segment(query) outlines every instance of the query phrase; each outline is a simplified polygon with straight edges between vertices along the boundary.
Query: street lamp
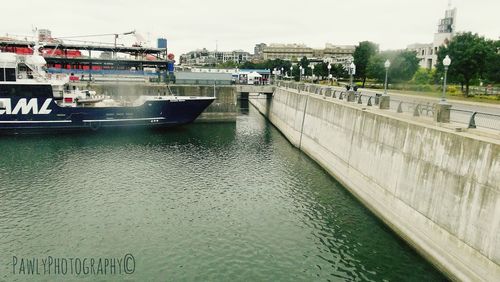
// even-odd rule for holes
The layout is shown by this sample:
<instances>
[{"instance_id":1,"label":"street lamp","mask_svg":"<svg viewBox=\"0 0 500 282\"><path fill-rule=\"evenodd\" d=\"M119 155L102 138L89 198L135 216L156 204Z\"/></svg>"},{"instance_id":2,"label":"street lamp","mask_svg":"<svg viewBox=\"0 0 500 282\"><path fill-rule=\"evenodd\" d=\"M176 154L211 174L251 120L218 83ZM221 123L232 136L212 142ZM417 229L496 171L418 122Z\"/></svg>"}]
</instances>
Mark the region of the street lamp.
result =
<instances>
[{"instance_id":1,"label":"street lamp","mask_svg":"<svg viewBox=\"0 0 500 282\"><path fill-rule=\"evenodd\" d=\"M327 66L328 72L328 79L331 80L330 73L331 68L331 64L329 62Z\"/></svg>"},{"instance_id":2,"label":"street lamp","mask_svg":"<svg viewBox=\"0 0 500 282\"><path fill-rule=\"evenodd\" d=\"M314 81L314 65L311 65L311 74L312 72L311 80Z\"/></svg>"},{"instance_id":3,"label":"street lamp","mask_svg":"<svg viewBox=\"0 0 500 282\"><path fill-rule=\"evenodd\" d=\"M443 88L442 95L441 99L440 104L447 104L447 102L445 96L446 92L447 74L448 68L450 65L451 64L451 60L449 56L447 54L446 56L443 60L443 64L445 72L444 77L444 83Z\"/></svg>"},{"instance_id":4,"label":"street lamp","mask_svg":"<svg viewBox=\"0 0 500 282\"><path fill-rule=\"evenodd\" d=\"M294 65L290 66L290 75L292 81L293 79L293 66Z\"/></svg>"},{"instance_id":5,"label":"street lamp","mask_svg":"<svg viewBox=\"0 0 500 282\"><path fill-rule=\"evenodd\" d=\"M390 66L390 61L387 59L384 64L384 66L386 70L385 78L384 89L384 96L387 95L387 86L388 74L388 70Z\"/></svg>"},{"instance_id":6,"label":"street lamp","mask_svg":"<svg viewBox=\"0 0 500 282\"><path fill-rule=\"evenodd\" d=\"M301 81L301 79L303 72L303 67L301 66L299 66L299 81Z\"/></svg>"},{"instance_id":7,"label":"street lamp","mask_svg":"<svg viewBox=\"0 0 500 282\"><path fill-rule=\"evenodd\" d=\"M350 77L350 88L352 91L353 87L353 77L355 70L355 66L354 62L351 62L349 69Z\"/></svg>"},{"instance_id":8,"label":"street lamp","mask_svg":"<svg viewBox=\"0 0 500 282\"><path fill-rule=\"evenodd\" d=\"M284 69L285 68L281 67L281 74L280 72L281 76L281 79L283 79Z\"/></svg>"}]
</instances>

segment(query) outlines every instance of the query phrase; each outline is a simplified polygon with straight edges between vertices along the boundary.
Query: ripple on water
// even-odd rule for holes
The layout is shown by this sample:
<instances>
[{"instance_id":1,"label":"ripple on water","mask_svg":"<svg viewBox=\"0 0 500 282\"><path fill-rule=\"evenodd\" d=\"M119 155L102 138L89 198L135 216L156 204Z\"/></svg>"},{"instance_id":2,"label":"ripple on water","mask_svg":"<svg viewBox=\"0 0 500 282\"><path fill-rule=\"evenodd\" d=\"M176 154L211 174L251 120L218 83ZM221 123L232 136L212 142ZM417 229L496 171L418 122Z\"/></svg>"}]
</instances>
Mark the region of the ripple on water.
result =
<instances>
[{"instance_id":1,"label":"ripple on water","mask_svg":"<svg viewBox=\"0 0 500 282\"><path fill-rule=\"evenodd\" d=\"M385 280L403 280L410 276L416 280L443 280L442 276L391 233L321 168L290 145L283 136L251 109L249 116L239 116L236 124L196 124L166 132L138 132L134 134L108 134L1 138L0 143L1 159L0 170L0 262L12 256L79 256L110 257L132 253L138 262L133 278L138 280L316 280L376 281ZM12 280L8 267L3 264L0 268L0 280Z\"/></svg>"}]
</instances>

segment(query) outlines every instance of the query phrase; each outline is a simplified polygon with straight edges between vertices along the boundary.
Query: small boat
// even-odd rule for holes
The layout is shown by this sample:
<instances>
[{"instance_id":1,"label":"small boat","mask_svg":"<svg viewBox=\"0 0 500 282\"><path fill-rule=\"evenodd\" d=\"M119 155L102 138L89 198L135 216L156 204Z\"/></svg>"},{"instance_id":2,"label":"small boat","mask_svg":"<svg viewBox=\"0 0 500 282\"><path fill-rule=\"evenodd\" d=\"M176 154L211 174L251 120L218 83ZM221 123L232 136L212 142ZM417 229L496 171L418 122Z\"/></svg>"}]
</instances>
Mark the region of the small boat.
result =
<instances>
[{"instance_id":1,"label":"small boat","mask_svg":"<svg viewBox=\"0 0 500 282\"><path fill-rule=\"evenodd\" d=\"M45 59L38 54L23 56L12 53L0 53L0 134L35 133L44 133L81 130L98 130L104 128L129 127L150 127L155 128L176 126L191 123L214 101L216 97L158 96L140 96L134 101L117 101L107 96L99 95L93 91L77 89L75 86L69 87L69 77L50 77L45 72Z\"/></svg>"}]
</instances>

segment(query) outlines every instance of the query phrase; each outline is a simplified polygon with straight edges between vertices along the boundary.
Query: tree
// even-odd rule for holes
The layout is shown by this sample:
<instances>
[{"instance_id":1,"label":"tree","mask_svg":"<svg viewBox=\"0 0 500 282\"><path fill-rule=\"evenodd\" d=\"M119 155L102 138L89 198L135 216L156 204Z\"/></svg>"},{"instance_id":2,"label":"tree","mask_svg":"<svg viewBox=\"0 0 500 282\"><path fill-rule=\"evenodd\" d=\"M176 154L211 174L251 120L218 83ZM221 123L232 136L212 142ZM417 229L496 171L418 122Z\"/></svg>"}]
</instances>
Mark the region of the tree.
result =
<instances>
[{"instance_id":1,"label":"tree","mask_svg":"<svg viewBox=\"0 0 500 282\"><path fill-rule=\"evenodd\" d=\"M378 45L372 42L368 41L364 41L359 43L355 50L353 55L354 59L354 63L356 66L356 76L362 79L363 83L362 87L364 87L366 81L367 73L367 67L369 63L371 57L378 53Z\"/></svg>"},{"instance_id":2,"label":"tree","mask_svg":"<svg viewBox=\"0 0 500 282\"><path fill-rule=\"evenodd\" d=\"M435 71L434 69L430 70L426 68L419 68L412 78L413 82L417 84L433 84L434 82L434 75Z\"/></svg>"},{"instance_id":3,"label":"tree","mask_svg":"<svg viewBox=\"0 0 500 282\"><path fill-rule=\"evenodd\" d=\"M391 78L397 81L409 81L414 75L419 68L419 60L416 56L416 53L412 51L402 51L398 52L391 62L390 72Z\"/></svg>"},{"instance_id":4,"label":"tree","mask_svg":"<svg viewBox=\"0 0 500 282\"><path fill-rule=\"evenodd\" d=\"M344 78L348 77L348 72L345 67L341 64L333 64L332 66L331 73L333 77L340 78Z\"/></svg>"},{"instance_id":5,"label":"tree","mask_svg":"<svg viewBox=\"0 0 500 282\"><path fill-rule=\"evenodd\" d=\"M284 72L285 71L289 69L291 65L291 62L289 61L285 61L281 59L276 59L272 60L268 60L263 63L263 67L262 68L266 69L270 69L272 72L274 69L281 70L282 67Z\"/></svg>"},{"instance_id":6,"label":"tree","mask_svg":"<svg viewBox=\"0 0 500 282\"><path fill-rule=\"evenodd\" d=\"M384 64L387 59L388 59L388 55L386 53L382 53L371 57L367 66L367 77L375 79L380 82L380 81L384 81L385 77L385 69Z\"/></svg>"},{"instance_id":7,"label":"tree","mask_svg":"<svg viewBox=\"0 0 500 282\"><path fill-rule=\"evenodd\" d=\"M234 68L238 67L238 64L235 62L231 60L228 60L228 61L221 63L220 63L215 67L219 68L223 68L221 69L228 68Z\"/></svg>"},{"instance_id":8,"label":"tree","mask_svg":"<svg viewBox=\"0 0 500 282\"><path fill-rule=\"evenodd\" d=\"M310 63L308 59L306 59L308 58L304 56L304 58L303 56L299 62L299 66L303 66L301 67L305 69L308 68Z\"/></svg>"},{"instance_id":9,"label":"tree","mask_svg":"<svg viewBox=\"0 0 500 282\"><path fill-rule=\"evenodd\" d=\"M255 63L248 61L245 62L240 65L240 69L257 69L257 67Z\"/></svg>"},{"instance_id":10,"label":"tree","mask_svg":"<svg viewBox=\"0 0 500 282\"><path fill-rule=\"evenodd\" d=\"M386 70L384 65L386 60L389 60L391 64L388 73L388 79L395 81L407 81L411 79L419 67L419 61L416 56L416 53L409 51L385 51L371 57L368 64L367 69L367 76L371 78L377 79L379 81L385 81L385 74Z\"/></svg>"},{"instance_id":11,"label":"tree","mask_svg":"<svg viewBox=\"0 0 500 282\"><path fill-rule=\"evenodd\" d=\"M465 85L465 96L469 96L469 87L472 80L487 76L488 72L488 59L492 57L494 53L496 53L495 45L476 34L472 34L471 32L457 34L449 43L448 45L440 48L438 52L438 59L436 67L439 74L444 74L444 68L442 61L448 54L452 61L448 71L448 77L450 81L460 82L463 85Z\"/></svg>"},{"instance_id":12,"label":"tree","mask_svg":"<svg viewBox=\"0 0 500 282\"><path fill-rule=\"evenodd\" d=\"M492 83L500 83L500 40L495 40L497 41L489 41L491 42L489 43L493 45L493 49L497 51L490 54L487 60L486 73L484 78L485 78L487 82Z\"/></svg>"}]
</instances>

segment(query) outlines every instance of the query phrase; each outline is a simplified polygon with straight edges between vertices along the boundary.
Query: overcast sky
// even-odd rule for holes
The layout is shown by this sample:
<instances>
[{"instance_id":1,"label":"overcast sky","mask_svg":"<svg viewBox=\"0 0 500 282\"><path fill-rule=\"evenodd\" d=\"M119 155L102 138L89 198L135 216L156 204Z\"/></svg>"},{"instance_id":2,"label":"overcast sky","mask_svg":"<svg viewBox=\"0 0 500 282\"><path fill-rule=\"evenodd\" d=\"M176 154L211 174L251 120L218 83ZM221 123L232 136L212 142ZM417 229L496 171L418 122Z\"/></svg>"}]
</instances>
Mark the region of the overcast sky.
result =
<instances>
[{"instance_id":1,"label":"overcast sky","mask_svg":"<svg viewBox=\"0 0 500 282\"><path fill-rule=\"evenodd\" d=\"M203 48L214 50L217 42L218 50L227 50L241 49L253 53L253 48L256 43L303 43L311 47L322 48L326 43L341 44L356 44L361 41L368 40L378 43L381 49L396 49L403 48L412 43L431 43L437 28L438 19L443 18L449 0L288 0L249 0L245 1L225 0L88 0L80 1L52 0L50 1L2 1L2 15L0 19L0 36L7 34L30 34L33 26L50 29L55 37L128 32L135 29L155 44L157 37L164 37L168 39L169 50L178 56L188 51ZM498 39L500 35L500 0L453 0L452 5L457 8L457 31L474 31L488 38ZM130 44L136 39L132 36L124 36L119 42ZM113 36L103 36L93 40L113 42Z\"/></svg>"}]
</instances>

